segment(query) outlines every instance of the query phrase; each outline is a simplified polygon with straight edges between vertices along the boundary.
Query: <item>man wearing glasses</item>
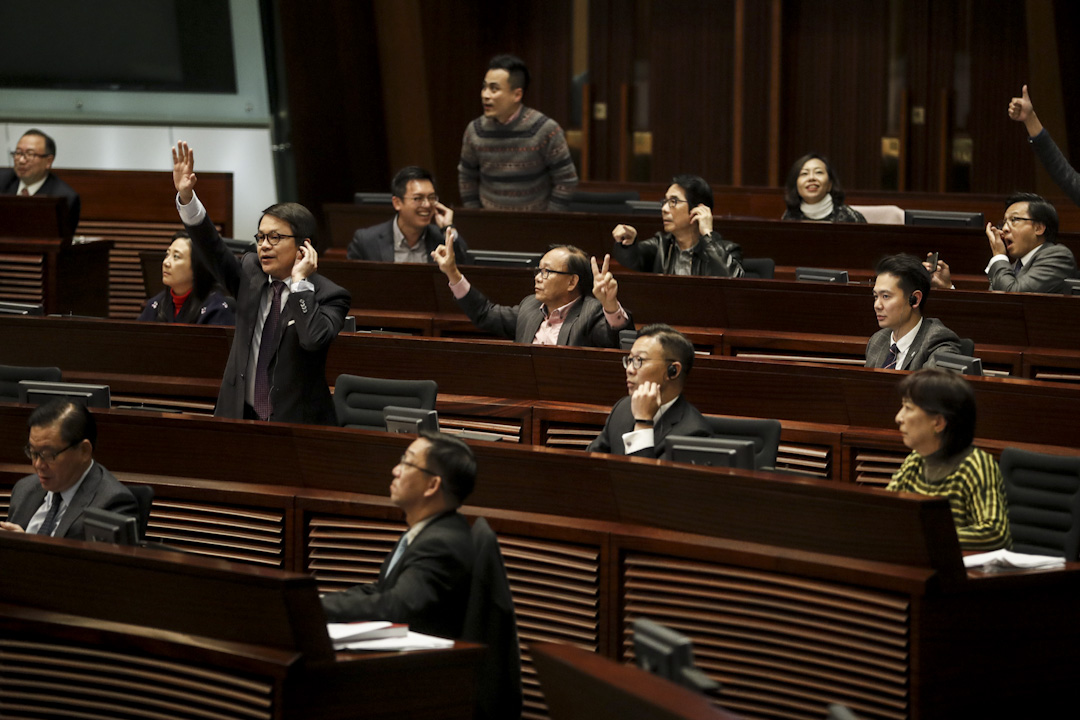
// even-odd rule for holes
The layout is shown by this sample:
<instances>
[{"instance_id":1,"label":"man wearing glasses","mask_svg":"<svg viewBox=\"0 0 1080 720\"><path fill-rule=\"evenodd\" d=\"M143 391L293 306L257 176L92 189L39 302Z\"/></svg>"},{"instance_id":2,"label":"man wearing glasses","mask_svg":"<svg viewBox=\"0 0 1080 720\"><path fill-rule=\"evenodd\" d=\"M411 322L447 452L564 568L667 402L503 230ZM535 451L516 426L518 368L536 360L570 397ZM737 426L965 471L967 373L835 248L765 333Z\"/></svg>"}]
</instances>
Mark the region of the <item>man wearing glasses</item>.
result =
<instances>
[{"instance_id":1,"label":"man wearing glasses","mask_svg":"<svg viewBox=\"0 0 1080 720\"><path fill-rule=\"evenodd\" d=\"M352 299L347 291L316 273L319 257L311 242L317 224L310 211L296 203L278 203L266 209L259 223L257 252L248 252L238 259L224 243L195 193L194 151L182 141L172 149L177 208L196 249L235 300L236 330L215 409L215 416L327 425L337 425L336 414L324 373L329 345L341 330Z\"/></svg>"},{"instance_id":2,"label":"man wearing glasses","mask_svg":"<svg viewBox=\"0 0 1080 720\"><path fill-rule=\"evenodd\" d=\"M347 251L347 258L366 261L428 263L433 262L432 253L437 246L445 242L444 231L453 226L454 211L439 201L431 172L419 167L410 166L402 169L394 177L391 185L393 206L397 215L388 222L356 231ZM458 234L456 240L457 252L462 264L472 264L463 237Z\"/></svg>"},{"instance_id":3,"label":"man wearing glasses","mask_svg":"<svg viewBox=\"0 0 1080 720\"><path fill-rule=\"evenodd\" d=\"M56 145L52 138L38 129L30 129L18 141L16 149L10 153L13 165L13 169L0 169L0 195L33 196L38 195L45 196L62 197L66 199L68 211L69 232L74 232L79 222L81 206L80 197L76 191L50 172L56 153Z\"/></svg>"},{"instance_id":4,"label":"man wearing glasses","mask_svg":"<svg viewBox=\"0 0 1080 720\"><path fill-rule=\"evenodd\" d=\"M628 394L614 406L601 433L588 447L588 451L666 459L666 455L657 453L668 435L708 437L711 433L706 420L682 395L694 358L694 345L684 336L666 324L651 324L642 329L630 352L623 360L626 375Z\"/></svg>"},{"instance_id":5,"label":"man wearing glasses","mask_svg":"<svg viewBox=\"0 0 1080 720\"><path fill-rule=\"evenodd\" d=\"M594 258L590 259L585 252L571 245L553 245L541 259L534 273L534 293L513 307L495 304L470 284L457 267L455 256L456 231L449 230L446 242L434 251L433 258L450 282L450 289L462 310L479 329L521 343L619 348L619 330L633 328L632 319L617 299L618 284L609 270L610 257L606 255L601 269Z\"/></svg>"},{"instance_id":6,"label":"man wearing glasses","mask_svg":"<svg viewBox=\"0 0 1080 720\"><path fill-rule=\"evenodd\" d=\"M84 539L83 513L86 508L93 507L133 516L138 515L138 506L133 494L106 469L92 459L97 436L96 423L84 404L61 398L57 398L35 409L28 420L29 438L24 451L32 463L35 473L19 480L12 490L7 522L0 522L0 529L4 530L78 539Z\"/></svg>"},{"instance_id":7,"label":"man wearing glasses","mask_svg":"<svg viewBox=\"0 0 1080 720\"><path fill-rule=\"evenodd\" d=\"M985 230L992 256L985 270L990 282L990 289L1009 292L1063 293L1066 279L1077 277L1077 266L1072 252L1066 247L1055 242L1058 229L1058 215L1053 205L1040 196L1032 193L1019 193L1007 199L1007 208L999 229L988 222ZM952 284L949 266L939 259L936 269L927 266L933 273L932 283L936 287L951 288Z\"/></svg>"},{"instance_id":8,"label":"man wearing glasses","mask_svg":"<svg viewBox=\"0 0 1080 720\"><path fill-rule=\"evenodd\" d=\"M471 449L460 439L440 433L424 431L409 446L392 472L393 479L389 489L391 502L403 511L408 529L382 564L377 581L322 596L322 602L328 622L379 620L409 624L410 630L449 638L461 637L475 559L469 524L458 510L475 485L476 463Z\"/></svg>"},{"instance_id":9,"label":"man wearing glasses","mask_svg":"<svg viewBox=\"0 0 1080 720\"><path fill-rule=\"evenodd\" d=\"M668 189L661 207L663 231L646 240L637 240L637 231L632 225L618 224L612 232L615 241L613 254L616 261L628 269L665 274L728 277L740 277L744 275L741 249L739 245L723 239L713 228L713 195L710 187L703 178L693 175L677 175Z\"/></svg>"}]
</instances>

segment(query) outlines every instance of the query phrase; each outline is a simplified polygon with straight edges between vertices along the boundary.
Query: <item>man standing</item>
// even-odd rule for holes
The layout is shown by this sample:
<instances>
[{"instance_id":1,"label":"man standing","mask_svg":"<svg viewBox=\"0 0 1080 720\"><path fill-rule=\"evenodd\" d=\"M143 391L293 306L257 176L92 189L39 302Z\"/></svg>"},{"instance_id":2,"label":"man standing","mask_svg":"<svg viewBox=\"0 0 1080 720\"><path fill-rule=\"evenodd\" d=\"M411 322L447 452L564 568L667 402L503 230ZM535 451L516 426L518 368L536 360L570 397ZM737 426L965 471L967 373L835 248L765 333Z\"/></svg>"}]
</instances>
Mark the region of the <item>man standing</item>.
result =
<instances>
[{"instance_id":1,"label":"man standing","mask_svg":"<svg viewBox=\"0 0 1080 720\"><path fill-rule=\"evenodd\" d=\"M539 112L523 105L523 95L528 90L529 74L524 61L512 55L499 55L491 60L481 91L483 115L470 123L465 130L458 171L461 197L464 207L528 211L566 211L578 180L563 131L558 123Z\"/></svg>"},{"instance_id":2,"label":"man standing","mask_svg":"<svg viewBox=\"0 0 1080 720\"><path fill-rule=\"evenodd\" d=\"M329 345L341 330L352 299L348 292L317 273L318 255L310 241L315 231L315 219L307 209L296 203L278 203L264 210L256 236L259 251L245 253L239 260L223 242L194 191L197 180L194 170L194 152L182 141L172 150L178 211L194 245L236 301L236 330L215 409L217 417L241 418L328 425L336 425L336 415L325 376L326 359Z\"/></svg>"},{"instance_id":3,"label":"man standing","mask_svg":"<svg viewBox=\"0 0 1080 720\"><path fill-rule=\"evenodd\" d=\"M62 197L66 199L68 212L68 232L74 233L79 221L81 209L81 200L77 192L64 182L50 172L56 153L56 146L54 140L40 130L30 129L20 138L15 151L10 152L13 162L13 170L0 169L0 195L34 196L36 195Z\"/></svg>"},{"instance_id":4,"label":"man standing","mask_svg":"<svg viewBox=\"0 0 1080 720\"><path fill-rule=\"evenodd\" d=\"M614 406L601 433L588 447L588 451L666 459L668 455L659 453L665 439L669 435L709 437L711 433L706 420L682 395L694 358L694 345L684 336L666 324L651 324L642 329L628 356L623 359L629 393Z\"/></svg>"},{"instance_id":5,"label":"man standing","mask_svg":"<svg viewBox=\"0 0 1080 720\"><path fill-rule=\"evenodd\" d=\"M1040 196L1032 193L1020 193L1007 198L1005 215L999 229L988 222L985 231L993 255L985 270L990 282L990 289L1009 292L1063 293L1066 279L1077 277L1077 266L1072 250L1056 242L1058 227L1058 215L1053 205ZM947 264L939 260L932 282L935 286L948 288L952 286L950 269Z\"/></svg>"},{"instance_id":6,"label":"man standing","mask_svg":"<svg viewBox=\"0 0 1080 720\"><path fill-rule=\"evenodd\" d=\"M959 337L936 319L923 316L931 285L929 272L917 258L911 255L899 254L883 258L877 265L874 292L874 309L880 330L871 337L866 346L866 367L907 370L919 370L936 354L941 352L960 353Z\"/></svg>"},{"instance_id":7,"label":"man standing","mask_svg":"<svg viewBox=\"0 0 1080 720\"><path fill-rule=\"evenodd\" d=\"M633 328L632 319L617 300L618 285L609 269L610 257L606 255L602 269L591 258L591 274L588 257L581 249L568 245L555 245L542 257L534 274L534 293L513 307L495 304L470 284L458 269L455 261L454 236L451 231L446 243L435 250L433 256L440 269L448 278L451 292L466 315L480 329L517 342L548 345L619 347L619 330Z\"/></svg>"},{"instance_id":8,"label":"man standing","mask_svg":"<svg viewBox=\"0 0 1080 720\"><path fill-rule=\"evenodd\" d=\"M461 637L475 559L469 524L458 510L475 485L476 465L472 450L460 439L440 433L423 432L410 445L394 468L390 491L391 502L404 511L408 529L381 567L377 581L323 596L322 602L328 622L379 620L408 624L411 630L451 638Z\"/></svg>"},{"instance_id":9,"label":"man standing","mask_svg":"<svg viewBox=\"0 0 1080 720\"><path fill-rule=\"evenodd\" d=\"M397 215L388 222L356 231L347 251L348 259L384 262L402 262L425 263L433 262L432 253L437 246L445 242L444 231L453 227L453 210L439 201L431 173L420 167L410 166L398 171L392 182L392 203ZM467 247L459 233L456 238L457 250L463 264L472 264Z\"/></svg>"},{"instance_id":10,"label":"man standing","mask_svg":"<svg viewBox=\"0 0 1080 720\"><path fill-rule=\"evenodd\" d=\"M18 480L12 490L7 522L0 522L0 529L4 530L78 539L84 539L84 510L91 507L134 516L138 516L138 506L133 494L106 469L92 459L97 436L95 420L83 403L57 398L35 409L28 420L29 437L25 452L37 473Z\"/></svg>"},{"instance_id":11,"label":"man standing","mask_svg":"<svg viewBox=\"0 0 1080 720\"><path fill-rule=\"evenodd\" d=\"M1070 164L1042 124L1035 112L1028 93L1028 86L1023 85L1021 96L1011 99L1008 109L1009 117L1015 121L1024 123L1028 133L1028 140L1037 156L1054 181L1073 202L1080 205L1080 175Z\"/></svg>"}]
</instances>

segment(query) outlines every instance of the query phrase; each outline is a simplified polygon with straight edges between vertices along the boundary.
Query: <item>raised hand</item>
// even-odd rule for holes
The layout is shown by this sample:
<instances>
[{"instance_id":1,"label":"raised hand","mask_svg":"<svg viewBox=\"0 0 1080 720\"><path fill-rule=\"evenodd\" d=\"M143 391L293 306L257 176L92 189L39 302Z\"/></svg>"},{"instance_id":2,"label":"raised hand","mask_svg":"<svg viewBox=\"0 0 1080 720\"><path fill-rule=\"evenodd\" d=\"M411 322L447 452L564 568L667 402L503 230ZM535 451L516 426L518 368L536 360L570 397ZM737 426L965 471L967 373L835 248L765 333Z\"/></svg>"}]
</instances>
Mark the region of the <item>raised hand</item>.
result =
<instances>
[{"instance_id":1,"label":"raised hand","mask_svg":"<svg viewBox=\"0 0 1080 720\"><path fill-rule=\"evenodd\" d=\"M993 255L1008 255L1003 241L1001 238L1001 231L990 223L987 223L985 231L989 242L991 251Z\"/></svg>"},{"instance_id":2,"label":"raised hand","mask_svg":"<svg viewBox=\"0 0 1080 720\"><path fill-rule=\"evenodd\" d=\"M713 231L713 217L712 210L703 204L700 204L692 209L690 214L691 222L697 224L699 233L702 237L708 235Z\"/></svg>"},{"instance_id":3,"label":"raised hand","mask_svg":"<svg viewBox=\"0 0 1080 720\"><path fill-rule=\"evenodd\" d=\"M441 230L453 224L454 212L451 208L439 202L437 202L434 207L436 224Z\"/></svg>"},{"instance_id":4,"label":"raised hand","mask_svg":"<svg viewBox=\"0 0 1080 720\"><path fill-rule=\"evenodd\" d=\"M452 227L446 231L444 244L439 245L432 251L431 256L434 261L442 272L446 275L451 285L456 285L463 277L456 265L456 259L454 247L454 241L456 237L456 232Z\"/></svg>"},{"instance_id":5,"label":"raised hand","mask_svg":"<svg viewBox=\"0 0 1080 720\"><path fill-rule=\"evenodd\" d=\"M614 229L612 233L615 240L626 246L632 245L636 241L637 232L635 228L629 225L619 224Z\"/></svg>"},{"instance_id":6,"label":"raised hand","mask_svg":"<svg viewBox=\"0 0 1080 720\"><path fill-rule=\"evenodd\" d=\"M631 397L631 409L634 419L651 420L662 405L662 397L660 385L654 382L645 381L636 386Z\"/></svg>"},{"instance_id":7,"label":"raised hand","mask_svg":"<svg viewBox=\"0 0 1080 720\"><path fill-rule=\"evenodd\" d=\"M939 259L936 266L931 266L930 262L927 261L922 264L931 274L931 286L935 288L942 288L947 289L952 287L951 274L950 268L947 263ZM932 256L932 253L928 253L928 258Z\"/></svg>"},{"instance_id":8,"label":"raised hand","mask_svg":"<svg viewBox=\"0 0 1080 720\"><path fill-rule=\"evenodd\" d=\"M180 197L181 204L186 205L192 200L197 179L194 170L194 152L186 142L180 141L172 150L174 186Z\"/></svg>"},{"instance_id":9,"label":"raised hand","mask_svg":"<svg viewBox=\"0 0 1080 720\"><path fill-rule=\"evenodd\" d=\"M305 240L303 246L298 248L297 256L292 269L291 276L294 283L307 278L317 270L318 264L318 256L317 252L310 242L310 240Z\"/></svg>"},{"instance_id":10,"label":"raised hand","mask_svg":"<svg viewBox=\"0 0 1080 720\"><path fill-rule=\"evenodd\" d=\"M602 268L598 266L596 258L592 256L591 263L593 278L593 293L597 300L601 302L605 312L614 313L619 311L619 303L617 298L618 284L609 269L610 261L610 255L605 255Z\"/></svg>"},{"instance_id":11,"label":"raised hand","mask_svg":"<svg viewBox=\"0 0 1080 720\"><path fill-rule=\"evenodd\" d=\"M1028 88L1025 84L1022 88L1021 96L1012 98L1009 104L1008 111L1009 116L1013 121L1023 122L1030 136L1033 137L1039 134L1043 128L1034 109L1028 93Z\"/></svg>"}]
</instances>

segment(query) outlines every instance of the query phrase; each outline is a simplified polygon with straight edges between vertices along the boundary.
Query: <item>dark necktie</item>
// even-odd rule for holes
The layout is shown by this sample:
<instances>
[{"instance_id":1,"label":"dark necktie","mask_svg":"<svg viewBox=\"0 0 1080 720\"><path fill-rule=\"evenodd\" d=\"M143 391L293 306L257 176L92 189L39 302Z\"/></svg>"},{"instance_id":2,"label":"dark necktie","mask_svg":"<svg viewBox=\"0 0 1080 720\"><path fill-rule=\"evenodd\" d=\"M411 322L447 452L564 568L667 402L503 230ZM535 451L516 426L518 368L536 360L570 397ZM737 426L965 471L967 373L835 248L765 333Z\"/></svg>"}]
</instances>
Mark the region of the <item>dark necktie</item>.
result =
<instances>
[{"instance_id":1,"label":"dark necktie","mask_svg":"<svg viewBox=\"0 0 1080 720\"><path fill-rule=\"evenodd\" d=\"M48 512L42 524L38 530L38 535L51 535L55 528L60 507L62 503L62 499L60 495L54 492L49 493L50 504Z\"/></svg>"},{"instance_id":2,"label":"dark necktie","mask_svg":"<svg viewBox=\"0 0 1080 720\"><path fill-rule=\"evenodd\" d=\"M28 197L29 195L28 189L24 187L19 193L19 195L24 197Z\"/></svg>"},{"instance_id":3,"label":"dark necktie","mask_svg":"<svg viewBox=\"0 0 1080 720\"><path fill-rule=\"evenodd\" d=\"M889 352L887 356L885 365L882 367L885 369L896 369L896 365L899 354L899 348L894 342L890 347Z\"/></svg>"},{"instance_id":4,"label":"dark necktie","mask_svg":"<svg viewBox=\"0 0 1080 720\"><path fill-rule=\"evenodd\" d=\"M256 369L254 395L254 409L261 420L268 420L271 413L270 392L271 387L268 371L269 364L274 352L274 342L281 312L281 297L286 285L279 280L272 283L273 295L269 313L264 323Z\"/></svg>"},{"instance_id":5,"label":"dark necktie","mask_svg":"<svg viewBox=\"0 0 1080 720\"><path fill-rule=\"evenodd\" d=\"M1017 260L1014 266L1014 273L1018 275L1023 267L1023 263L1022 260Z\"/></svg>"}]
</instances>

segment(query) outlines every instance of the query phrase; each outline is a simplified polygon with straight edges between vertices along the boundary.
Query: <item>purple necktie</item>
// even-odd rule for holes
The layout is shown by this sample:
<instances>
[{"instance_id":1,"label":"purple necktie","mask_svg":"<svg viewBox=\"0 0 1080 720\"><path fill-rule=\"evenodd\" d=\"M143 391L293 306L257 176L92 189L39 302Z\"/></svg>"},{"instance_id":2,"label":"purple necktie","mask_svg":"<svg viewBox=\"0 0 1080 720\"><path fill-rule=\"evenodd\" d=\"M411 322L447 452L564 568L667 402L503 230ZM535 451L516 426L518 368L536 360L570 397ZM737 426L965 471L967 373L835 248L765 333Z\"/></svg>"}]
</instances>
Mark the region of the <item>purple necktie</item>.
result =
<instances>
[{"instance_id":1,"label":"purple necktie","mask_svg":"<svg viewBox=\"0 0 1080 720\"><path fill-rule=\"evenodd\" d=\"M286 285L281 281L273 281L272 286L274 295L273 296L269 313L264 323L255 375L254 402L254 409L259 418L263 420L268 420L272 410L270 399L270 391L271 387L268 369L271 358L274 354L274 342L281 312L281 297Z\"/></svg>"},{"instance_id":2,"label":"purple necktie","mask_svg":"<svg viewBox=\"0 0 1080 720\"><path fill-rule=\"evenodd\" d=\"M896 369L896 364L899 353L899 348L894 342L890 347L888 355L886 359L886 363L883 367L883 369Z\"/></svg>"}]
</instances>

